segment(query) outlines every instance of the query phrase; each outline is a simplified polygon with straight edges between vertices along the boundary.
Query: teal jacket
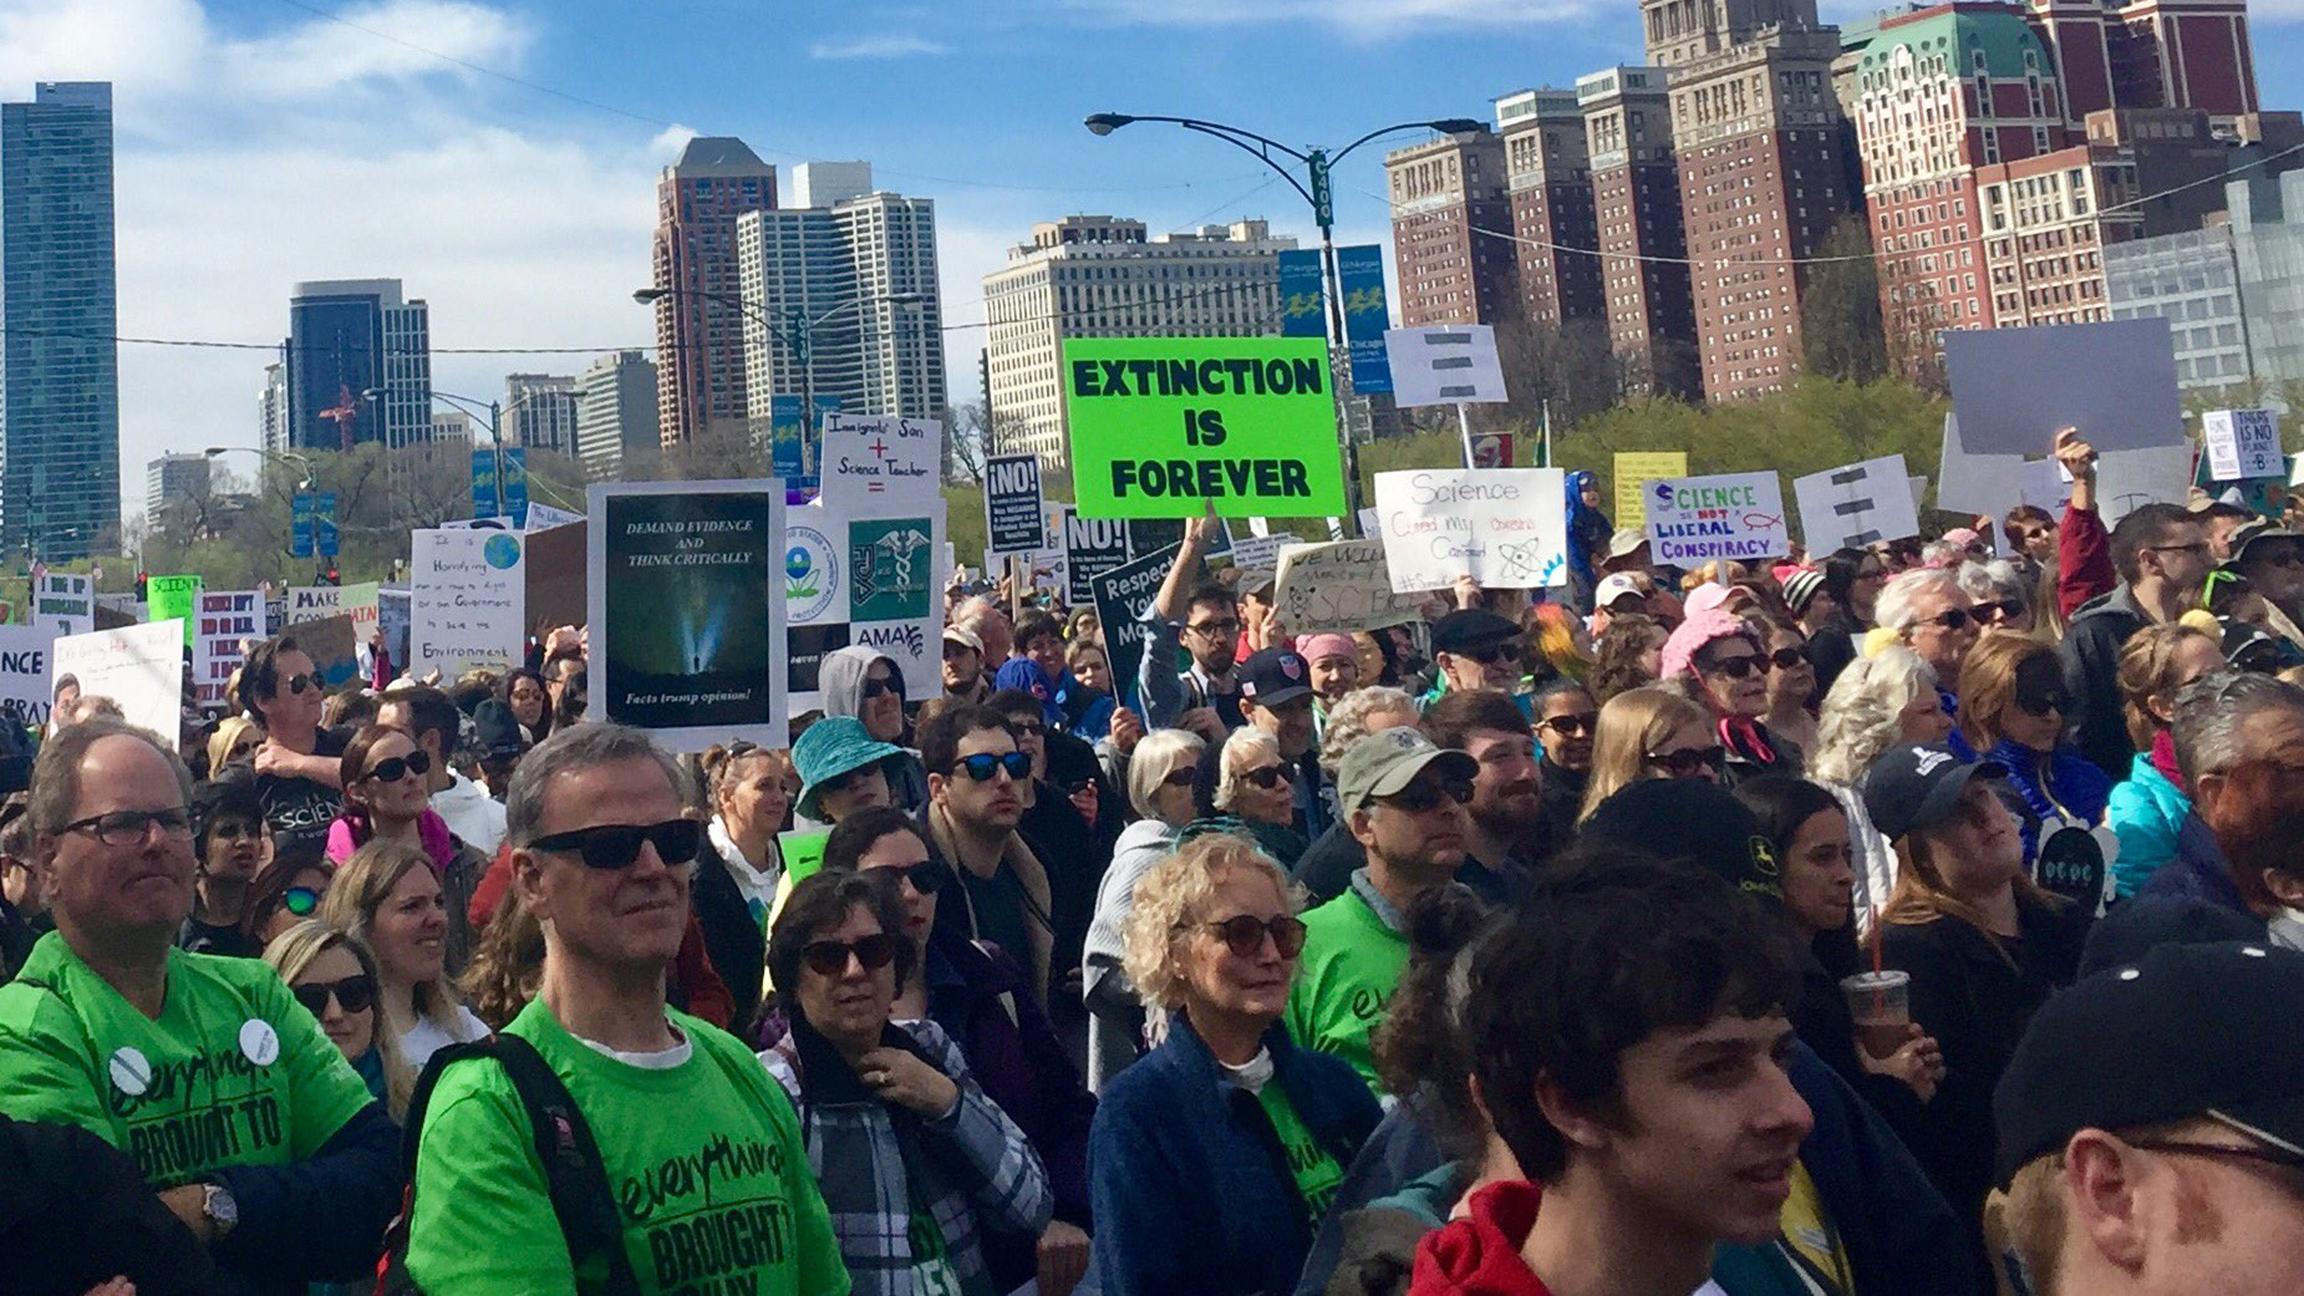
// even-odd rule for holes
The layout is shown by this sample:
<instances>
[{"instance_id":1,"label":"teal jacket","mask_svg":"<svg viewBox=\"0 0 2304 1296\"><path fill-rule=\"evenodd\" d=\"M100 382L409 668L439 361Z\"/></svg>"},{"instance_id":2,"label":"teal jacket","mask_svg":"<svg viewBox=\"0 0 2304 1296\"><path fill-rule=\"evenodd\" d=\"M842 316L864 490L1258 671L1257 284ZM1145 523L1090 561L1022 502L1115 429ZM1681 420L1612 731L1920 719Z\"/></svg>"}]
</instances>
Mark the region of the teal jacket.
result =
<instances>
[{"instance_id":1,"label":"teal jacket","mask_svg":"<svg viewBox=\"0 0 2304 1296\"><path fill-rule=\"evenodd\" d=\"M2134 755L2128 779L2112 787L2107 804L2106 823L2116 832L2120 849L2113 866L2117 896L2124 898L2134 894L2155 871L2176 857L2178 832L2191 809L2190 798L2152 764L2149 752Z\"/></svg>"}]
</instances>

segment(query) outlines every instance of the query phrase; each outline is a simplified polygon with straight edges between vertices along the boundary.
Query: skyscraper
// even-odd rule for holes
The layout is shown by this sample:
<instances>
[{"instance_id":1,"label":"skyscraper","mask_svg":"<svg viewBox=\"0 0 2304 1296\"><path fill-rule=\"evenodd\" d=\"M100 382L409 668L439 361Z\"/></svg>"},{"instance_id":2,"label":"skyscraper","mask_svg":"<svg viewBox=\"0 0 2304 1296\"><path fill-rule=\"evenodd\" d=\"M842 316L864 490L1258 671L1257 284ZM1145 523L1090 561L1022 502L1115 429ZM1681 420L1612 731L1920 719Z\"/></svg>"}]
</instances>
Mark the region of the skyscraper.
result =
<instances>
[{"instance_id":1,"label":"skyscraper","mask_svg":"<svg viewBox=\"0 0 2304 1296\"><path fill-rule=\"evenodd\" d=\"M1680 190L1665 67L1620 66L1581 76L1576 85L1579 108L1585 120L1593 184L1608 329L1612 350L1629 365L1634 383L1650 391L1694 399L1701 389Z\"/></svg>"},{"instance_id":2,"label":"skyscraper","mask_svg":"<svg viewBox=\"0 0 2304 1296\"><path fill-rule=\"evenodd\" d=\"M933 200L873 190L869 163L803 163L793 170L793 197L804 205L745 213L737 221L741 292L749 309L743 319L747 409L754 428L766 428L775 395L797 396L809 385L818 399L836 397L846 412L942 419L946 401ZM806 383L793 342L806 329L813 375ZM757 317L773 320L786 339L778 341ZM885 300L893 295L920 300L903 306Z\"/></svg>"},{"instance_id":3,"label":"skyscraper","mask_svg":"<svg viewBox=\"0 0 2304 1296\"><path fill-rule=\"evenodd\" d=\"M261 448L277 453L291 448L288 427L288 373L287 346L282 347L283 359L266 365L264 384L259 397L259 444Z\"/></svg>"},{"instance_id":4,"label":"skyscraper","mask_svg":"<svg viewBox=\"0 0 2304 1296\"><path fill-rule=\"evenodd\" d=\"M120 518L119 423L111 90L109 83L39 83L32 101L0 104L0 329L0 517L0 547L12 555L27 548L50 560L86 556L99 542L117 539Z\"/></svg>"},{"instance_id":5,"label":"skyscraper","mask_svg":"<svg viewBox=\"0 0 2304 1296\"><path fill-rule=\"evenodd\" d=\"M515 373L507 375L502 412L502 429L506 445L544 450L571 456L577 454L577 379L572 376Z\"/></svg>"},{"instance_id":6,"label":"skyscraper","mask_svg":"<svg viewBox=\"0 0 2304 1296\"><path fill-rule=\"evenodd\" d=\"M1388 152L1385 158L1398 276L1398 300L1404 327L1497 322L1518 310L1517 264L1504 140L1486 128L1432 139Z\"/></svg>"},{"instance_id":7,"label":"skyscraper","mask_svg":"<svg viewBox=\"0 0 2304 1296\"><path fill-rule=\"evenodd\" d=\"M688 141L677 163L661 172L658 189L658 223L653 246L654 287L664 293L656 302L659 355L659 434L662 445L673 446L716 430L744 435L747 403L736 221L741 214L776 206L775 172L740 140L730 137L699 137Z\"/></svg>"},{"instance_id":8,"label":"skyscraper","mask_svg":"<svg viewBox=\"0 0 2304 1296\"><path fill-rule=\"evenodd\" d=\"M428 305L422 300L405 300L400 279L374 279L296 283L291 300L287 366L288 440L291 447L335 450L379 440L393 449L431 439L431 386ZM372 389L382 393L373 401L364 394Z\"/></svg>"},{"instance_id":9,"label":"skyscraper","mask_svg":"<svg viewBox=\"0 0 2304 1296\"><path fill-rule=\"evenodd\" d=\"M202 452L168 452L147 463L145 512L147 523L156 523L170 502L203 497L209 493L211 478L211 460Z\"/></svg>"},{"instance_id":10,"label":"skyscraper","mask_svg":"<svg viewBox=\"0 0 2304 1296\"><path fill-rule=\"evenodd\" d=\"M1496 99L1494 107L1504 146L1517 274L1521 316L1530 324L1551 329L1577 319L1601 320L1605 317L1588 143L1574 90L1544 88L1518 92Z\"/></svg>"},{"instance_id":11,"label":"skyscraper","mask_svg":"<svg viewBox=\"0 0 2304 1296\"><path fill-rule=\"evenodd\" d=\"M628 461L651 456L660 448L657 418L658 373L656 365L635 349L613 353L593 363L577 380L577 452L591 481L621 479Z\"/></svg>"}]
</instances>

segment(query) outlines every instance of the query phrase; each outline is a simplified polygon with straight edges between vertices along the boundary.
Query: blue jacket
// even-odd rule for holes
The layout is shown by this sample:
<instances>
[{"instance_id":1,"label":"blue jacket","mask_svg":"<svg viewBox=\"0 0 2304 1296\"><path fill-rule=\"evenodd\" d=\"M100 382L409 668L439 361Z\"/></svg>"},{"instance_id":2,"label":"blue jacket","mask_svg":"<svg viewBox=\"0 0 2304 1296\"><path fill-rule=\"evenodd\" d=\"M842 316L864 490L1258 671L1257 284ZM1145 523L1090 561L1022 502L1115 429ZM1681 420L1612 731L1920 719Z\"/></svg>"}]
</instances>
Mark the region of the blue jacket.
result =
<instances>
[{"instance_id":1,"label":"blue jacket","mask_svg":"<svg viewBox=\"0 0 2304 1296\"><path fill-rule=\"evenodd\" d=\"M2031 819L2022 827L2027 863L2037 857L2039 821L2070 816L2091 828L2103 821L2111 782L2100 770L2070 747L2060 746L2046 755L2005 738L1983 754L1983 759L2000 762L2010 770L2009 782L2022 796Z\"/></svg>"},{"instance_id":2,"label":"blue jacket","mask_svg":"<svg viewBox=\"0 0 2304 1296\"><path fill-rule=\"evenodd\" d=\"M1231 1083L1188 1023L1178 1015L1162 1045L1111 1080L1102 1093L1091 1132L1089 1162L1096 1235L1092 1264L1101 1296L1220 1296L1293 1291L1314 1233L1277 1137L1255 1096ZM1296 1048L1277 1023L1264 1037L1276 1068L1270 1083L1283 1086L1306 1128L1346 1167L1382 1117L1377 1101L1350 1066L1330 1056Z\"/></svg>"},{"instance_id":3,"label":"blue jacket","mask_svg":"<svg viewBox=\"0 0 2304 1296\"><path fill-rule=\"evenodd\" d=\"M2135 892L2139 896L2198 900L2252 915L2232 878L2229 865L2209 828L2196 812L2189 812L2179 827L2175 858L2154 872Z\"/></svg>"},{"instance_id":4,"label":"blue jacket","mask_svg":"<svg viewBox=\"0 0 2304 1296\"><path fill-rule=\"evenodd\" d=\"M2190 797L2161 773L2148 752L2135 755L2128 779L2111 788L2105 818L2118 837L2119 853L2113 865L2117 895L2123 898L2135 894L2156 871L2176 857L2179 832L2191 809Z\"/></svg>"}]
</instances>

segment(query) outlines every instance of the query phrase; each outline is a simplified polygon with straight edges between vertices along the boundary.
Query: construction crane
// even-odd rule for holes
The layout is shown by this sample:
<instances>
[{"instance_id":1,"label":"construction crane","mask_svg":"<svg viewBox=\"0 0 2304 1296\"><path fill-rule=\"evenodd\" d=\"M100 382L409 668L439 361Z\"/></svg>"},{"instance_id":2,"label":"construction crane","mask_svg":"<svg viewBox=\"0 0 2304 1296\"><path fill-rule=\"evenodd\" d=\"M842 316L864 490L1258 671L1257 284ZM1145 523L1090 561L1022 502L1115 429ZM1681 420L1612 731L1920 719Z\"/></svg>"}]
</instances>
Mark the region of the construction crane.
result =
<instances>
[{"instance_id":1,"label":"construction crane","mask_svg":"<svg viewBox=\"0 0 2304 1296\"><path fill-rule=\"evenodd\" d=\"M348 452L353 448L356 438L356 427L359 417L359 404L347 385L341 385L339 402L336 406L318 411L314 417L336 423L340 434L341 450Z\"/></svg>"}]
</instances>

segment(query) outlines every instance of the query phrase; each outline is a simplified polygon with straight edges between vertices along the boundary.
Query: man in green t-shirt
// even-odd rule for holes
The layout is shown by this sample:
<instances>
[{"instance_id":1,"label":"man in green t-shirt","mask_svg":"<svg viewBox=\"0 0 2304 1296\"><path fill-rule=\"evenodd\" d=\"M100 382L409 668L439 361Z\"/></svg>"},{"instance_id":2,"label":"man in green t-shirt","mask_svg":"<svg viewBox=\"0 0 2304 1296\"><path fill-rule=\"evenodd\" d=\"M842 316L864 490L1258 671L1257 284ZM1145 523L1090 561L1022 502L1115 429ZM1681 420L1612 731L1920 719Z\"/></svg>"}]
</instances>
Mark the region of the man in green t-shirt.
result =
<instances>
[{"instance_id":1,"label":"man in green t-shirt","mask_svg":"<svg viewBox=\"0 0 2304 1296\"><path fill-rule=\"evenodd\" d=\"M35 766L29 814L57 928L39 942L16 979L0 990L0 1107L19 1120L78 1125L129 1153L162 1201L209 1249L216 1263L257 1291L300 1291L308 1281L349 1279L371 1270L400 1191L396 1130L363 1082L272 970L260 961L190 954L171 945L190 910L194 867L188 812L190 776L172 750L144 730L97 718L51 736Z\"/></svg>"},{"instance_id":2,"label":"man in green t-shirt","mask_svg":"<svg viewBox=\"0 0 2304 1296\"><path fill-rule=\"evenodd\" d=\"M1338 810L1352 836L1365 848L1367 864L1354 872L1346 892L1302 915L1308 933L1284 1020L1301 1046L1335 1054L1348 1062L1381 1094L1369 1041L1409 960L1405 913L1416 896L1450 883L1463 859L1469 825L1465 810L1479 766L1466 752L1439 749L1415 728L1400 728L1369 734L1347 752L1338 771Z\"/></svg>"},{"instance_id":3,"label":"man in green t-shirt","mask_svg":"<svg viewBox=\"0 0 2304 1296\"><path fill-rule=\"evenodd\" d=\"M663 977L684 936L700 824L686 816L682 771L641 732L610 724L584 724L556 732L523 758L507 793L507 826L516 888L545 933L545 953L538 995L505 1029L535 1047L566 1087L592 1129L623 1224L624 1254L642 1292L755 1292L767 1296L845 1296L850 1284L788 1100L748 1049L731 1035L666 1006ZM474 1059L447 1068L431 1097L420 1132L406 1268L423 1290L481 1296L576 1292L600 1283L609 1270L604 1256L573 1267L536 1156L530 1119L500 1065Z\"/></svg>"}]
</instances>

